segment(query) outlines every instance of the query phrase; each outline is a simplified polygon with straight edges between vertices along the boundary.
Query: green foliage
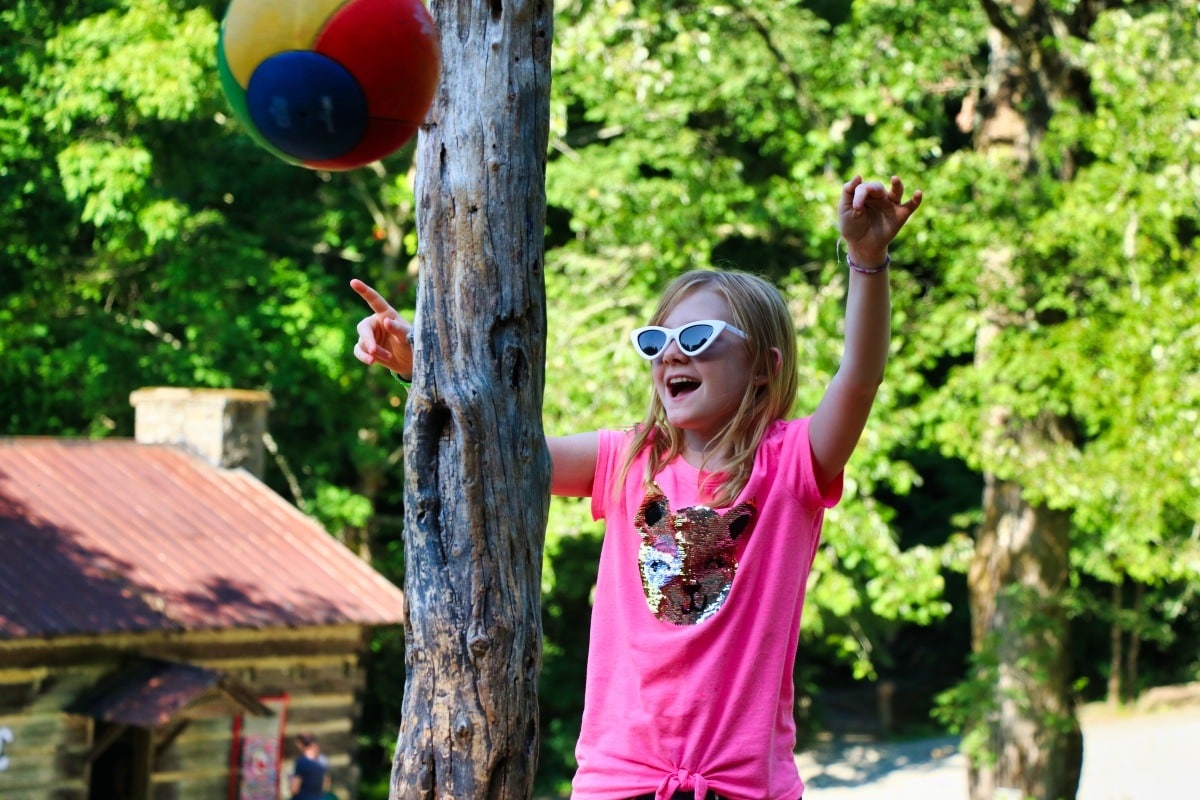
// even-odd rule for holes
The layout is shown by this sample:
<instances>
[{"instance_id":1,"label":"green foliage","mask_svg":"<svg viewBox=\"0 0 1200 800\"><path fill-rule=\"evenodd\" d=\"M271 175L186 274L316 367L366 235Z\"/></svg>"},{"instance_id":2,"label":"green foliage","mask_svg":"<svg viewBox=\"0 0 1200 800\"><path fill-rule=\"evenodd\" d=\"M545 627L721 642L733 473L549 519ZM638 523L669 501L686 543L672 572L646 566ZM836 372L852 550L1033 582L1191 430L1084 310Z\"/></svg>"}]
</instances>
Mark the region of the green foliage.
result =
<instances>
[{"instance_id":1,"label":"green foliage","mask_svg":"<svg viewBox=\"0 0 1200 800\"><path fill-rule=\"evenodd\" d=\"M1022 482L1029 500L1071 510L1076 531L1073 566L1110 581L1127 574L1152 585L1180 587L1196 580L1196 421L1197 163L1194 9L1184 4L1137 4L1102 15L1088 40L1062 40L1068 54L1089 77L1094 108L1062 104L1036 157L1043 169L1023 173L973 151L968 125L985 71L987 21L974 3L626 3L560 2L553 147L548 177L552 250L547 259L553 323L547 402L552 428L575 424L554 410L584 408L598 425L636 421L645 403L644 369L610 335L643 319L655 290L681 269L715 262L767 273L787 291L801 327L802 413L812 405L837 364L842 277L833 257L831 207L840 181L857 171L876 177L897 172L929 198L896 247L894 353L871 425L847 472L846 500L829 515L804 621L806 642L840 650L861 677L891 667L888 646L900 625L944 616L943 570L963 570L978 511L942 523L945 539L900 547L930 476L899 457L934 448L957 464ZM1000 405L1022 420L1050 411L1069 419L1079 436L1033 453L1017 450L984 453L985 409ZM985 297L990 311L1016 319L992 345L993 359L975 364ZM984 263L999 251L1011 256L1014 278L1003 285L980 285ZM1074 598L1079 622L1104 619L1106 604L1083 592ZM596 342L581 359L567 345Z\"/></svg>"},{"instance_id":2,"label":"green foliage","mask_svg":"<svg viewBox=\"0 0 1200 800\"><path fill-rule=\"evenodd\" d=\"M580 730L586 662L580 656L587 651L590 628L588 622L600 551L601 531L596 529L564 533L565 525L555 521L548 536L545 557L542 615L544 642L544 661L539 690L542 736L538 786L543 791L564 795L569 794L569 780L575 769L574 746ZM555 511L565 510L565 503Z\"/></svg>"},{"instance_id":3,"label":"green foliage","mask_svg":"<svg viewBox=\"0 0 1200 800\"><path fill-rule=\"evenodd\" d=\"M801 414L811 411L840 359L844 267L836 263L833 206L845 178L899 174L928 199L893 249L894 337L888 373L867 432L847 471L844 500L829 516L809 591L802 648L835 657L857 676L894 675L907 667L896 643L915 625L960 624L965 612L950 607L979 517L979 476L984 470L1021 482L1030 497L1073 514L1071 611L1080 626L1118 621L1167 653L1171 630L1198 631L1200 449L1200 311L1197 22L1194 3L1122 3L1101 15L1088 39L1059 43L1088 80L1090 102L1058 106L1032 171L1022 172L973 152L970 112L985 73L987 23L979 4L945 0L723 0L559 0L556 19L551 150L548 155L546 431L552 435L640 420L650 391L644 363L627 346L626 332L648 316L661 287L682 269L713 264L756 270L782 287L801 330ZM0 10L0 368L0 421L6 434L129 435L129 391L154 384L268 389L275 400L270 426L279 451L267 479L401 583L403 390L350 356L354 323L365 312L345 284L355 274L377 285L399 308L413 308L411 147L373 168L331 176L289 167L258 148L230 117L217 80L213 51L222 4L181 0L12 0ZM600 532L584 502L555 500L548 534L544 592L543 787L561 791L570 772L581 697L587 614ZM373 640L363 774L386 774L398 716L403 644L397 632L382 632ZM1034 452L983 451L984 409L999 405L1027 420L1048 409L1070 420L1074 437ZM944 708L979 709L997 666L983 653ZM1012 319L985 364L975 365L985 303ZM1103 587L1127 579L1148 587L1143 612L1109 609ZM984 265L999 252L1010 257L1012 281L981 286ZM1194 651L1162 671L1195 675Z\"/></svg>"},{"instance_id":4,"label":"green foliage","mask_svg":"<svg viewBox=\"0 0 1200 800\"><path fill-rule=\"evenodd\" d=\"M547 368L548 430L563 433L578 425L627 425L641 418L649 390L644 367L619 335L648 315L657 290L682 269L714 263L765 273L785 290L801 328L801 397L796 413L811 412L840 359L840 330L844 277L834 259L833 209L841 183L856 169L918 177L925 162L938 155L946 120L929 113L942 105L928 90L941 81L947 60L966 59L978 45L980 18L952 3L934 4L922 15L897 14L885 4L857 6L849 20L827 7L824 18L803 4L560 3L548 192L551 209L547 279L552 319ZM950 556L942 542L900 550L891 511L873 498L878 490L905 495L920 484L920 475L891 456L912 434L904 420L882 411L870 428L847 477L846 501L829 514L804 623L806 636L827 639L866 677L890 661L884 644L901 624L929 622L947 613L940 570ZM897 303L901 329L891 371L900 376L898 390L886 384L879 404L895 409L926 388L910 365L936 363L945 332L925 330ZM914 42L899 69L878 70L877 57L903 34ZM920 303L927 287L902 275L898 295ZM926 222L918 216L899 248L919 244Z\"/></svg>"},{"instance_id":5,"label":"green foliage","mask_svg":"<svg viewBox=\"0 0 1200 800\"><path fill-rule=\"evenodd\" d=\"M1174 3L1137 17L1124 10L1102 15L1089 42L1070 42L1074 56L1090 72L1094 111L1065 105L1056 116L1042 155L1054 166L1069 152L1080 165L1070 182L1031 181L1014 211L1020 225L1001 241L1016 248L1019 276L1012 295L1012 309L1028 314L1029 324L1008 327L985 368L958 370L935 400L942 427L938 438L953 452L1023 483L1029 496L1072 511L1078 533L1073 557L1078 567L1109 582L1127 574L1144 583L1196 579L1197 547L1192 531L1199 514L1195 428L1200 414L1197 349L1192 344L1200 327L1195 239L1200 191L1195 130L1198 107L1194 48L1195 14ZM980 440L982 419L974 409L995 402L1030 420L1046 408L1072 420L1078 435L1034 459L1019 451L1002 454L999 461L983 464L970 443ZM962 413L947 414L957 404Z\"/></svg>"},{"instance_id":6,"label":"green foliage","mask_svg":"<svg viewBox=\"0 0 1200 800\"><path fill-rule=\"evenodd\" d=\"M980 649L971 653L969 664L969 672L966 678L938 695L932 715L953 733L962 737L960 748L971 758L980 760L993 759L995 754L989 747L989 729L978 722L994 717L998 710L999 704L995 690L1000 680L1000 661L997 648L993 646Z\"/></svg>"},{"instance_id":7,"label":"green foliage","mask_svg":"<svg viewBox=\"0 0 1200 800\"><path fill-rule=\"evenodd\" d=\"M346 528L364 528L374 513L370 500L365 496L352 492L345 488L325 483L317 487L314 502L309 512L321 519L329 526L331 533L337 533Z\"/></svg>"}]
</instances>

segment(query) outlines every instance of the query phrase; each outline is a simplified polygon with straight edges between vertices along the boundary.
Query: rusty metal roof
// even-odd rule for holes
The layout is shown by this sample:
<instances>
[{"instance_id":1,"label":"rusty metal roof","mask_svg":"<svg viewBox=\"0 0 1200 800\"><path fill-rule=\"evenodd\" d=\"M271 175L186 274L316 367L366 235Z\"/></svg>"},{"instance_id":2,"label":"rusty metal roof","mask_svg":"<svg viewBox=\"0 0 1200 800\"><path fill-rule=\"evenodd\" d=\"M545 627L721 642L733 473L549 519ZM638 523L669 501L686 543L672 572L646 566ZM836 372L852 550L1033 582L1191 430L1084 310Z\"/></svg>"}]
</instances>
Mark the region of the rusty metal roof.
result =
<instances>
[{"instance_id":1,"label":"rusty metal roof","mask_svg":"<svg viewBox=\"0 0 1200 800\"><path fill-rule=\"evenodd\" d=\"M270 716L274 712L255 697L251 690L220 673L193 665L149 659L139 659L111 675L73 702L67 709L70 713L93 717L99 720L151 729L166 725L179 715L208 705L219 704L230 709L230 713L244 712L257 716Z\"/></svg>"},{"instance_id":2,"label":"rusty metal roof","mask_svg":"<svg viewBox=\"0 0 1200 800\"><path fill-rule=\"evenodd\" d=\"M0 639L134 632L287 627L344 624L389 624L401 622L402 593L313 521L244 470L220 470L174 446L140 444L130 440L79 440L21 437L0 440Z\"/></svg>"}]
</instances>

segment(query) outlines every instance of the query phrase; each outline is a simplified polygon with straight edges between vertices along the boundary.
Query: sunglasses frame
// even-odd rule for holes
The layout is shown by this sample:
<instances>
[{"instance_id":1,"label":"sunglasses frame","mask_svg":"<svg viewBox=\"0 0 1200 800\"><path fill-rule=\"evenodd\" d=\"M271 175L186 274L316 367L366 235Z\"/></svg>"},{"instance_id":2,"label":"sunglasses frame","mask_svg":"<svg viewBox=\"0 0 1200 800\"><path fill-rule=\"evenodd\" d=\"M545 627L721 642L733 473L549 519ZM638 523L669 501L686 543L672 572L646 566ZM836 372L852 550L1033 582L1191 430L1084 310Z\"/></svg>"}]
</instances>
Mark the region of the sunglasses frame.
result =
<instances>
[{"instance_id":1,"label":"sunglasses frame","mask_svg":"<svg viewBox=\"0 0 1200 800\"><path fill-rule=\"evenodd\" d=\"M723 331L728 330L744 339L748 338L746 333L729 323L722 320L706 319L690 322L673 329L660 326L644 326L633 330L630 337L636 351L640 356L648 361L653 361L659 358L670 345L673 340L682 353L690 358L700 355L714 343ZM711 336L695 350L690 352L684 348L678 337L683 331L698 325L709 325L713 330ZM638 341L640 335L652 331L663 333L667 338L660 351L652 355L646 355Z\"/></svg>"}]
</instances>

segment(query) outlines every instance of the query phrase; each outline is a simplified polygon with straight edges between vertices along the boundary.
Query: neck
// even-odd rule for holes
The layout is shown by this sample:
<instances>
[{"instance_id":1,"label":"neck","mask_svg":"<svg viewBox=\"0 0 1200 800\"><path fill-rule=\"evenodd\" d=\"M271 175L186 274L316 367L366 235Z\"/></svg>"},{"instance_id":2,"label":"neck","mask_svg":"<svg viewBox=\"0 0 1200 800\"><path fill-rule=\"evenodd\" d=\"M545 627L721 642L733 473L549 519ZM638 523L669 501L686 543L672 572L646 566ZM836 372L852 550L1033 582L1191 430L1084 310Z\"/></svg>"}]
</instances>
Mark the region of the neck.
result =
<instances>
[{"instance_id":1,"label":"neck","mask_svg":"<svg viewBox=\"0 0 1200 800\"><path fill-rule=\"evenodd\" d=\"M681 455L685 462L698 469L702 468L708 472L720 472L729 461L729 453L712 451L707 449L710 443L709 439L689 434L685 434Z\"/></svg>"}]
</instances>

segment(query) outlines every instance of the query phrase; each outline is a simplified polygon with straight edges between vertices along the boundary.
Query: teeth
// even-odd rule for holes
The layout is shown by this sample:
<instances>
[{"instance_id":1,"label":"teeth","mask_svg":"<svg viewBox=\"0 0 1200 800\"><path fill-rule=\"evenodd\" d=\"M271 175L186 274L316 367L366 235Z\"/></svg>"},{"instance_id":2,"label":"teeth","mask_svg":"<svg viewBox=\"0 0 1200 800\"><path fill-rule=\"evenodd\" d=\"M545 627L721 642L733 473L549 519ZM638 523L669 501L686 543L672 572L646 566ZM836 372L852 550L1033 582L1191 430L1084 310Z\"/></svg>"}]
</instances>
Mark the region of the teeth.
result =
<instances>
[{"instance_id":1,"label":"teeth","mask_svg":"<svg viewBox=\"0 0 1200 800\"><path fill-rule=\"evenodd\" d=\"M676 376L669 379L666 384L668 390L672 397L677 397L684 393L697 389L700 385L700 381L695 378L680 376Z\"/></svg>"}]
</instances>

